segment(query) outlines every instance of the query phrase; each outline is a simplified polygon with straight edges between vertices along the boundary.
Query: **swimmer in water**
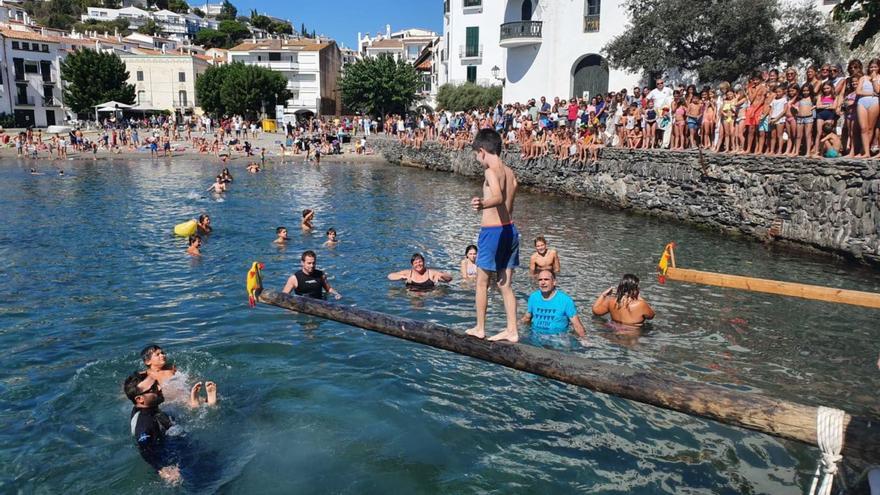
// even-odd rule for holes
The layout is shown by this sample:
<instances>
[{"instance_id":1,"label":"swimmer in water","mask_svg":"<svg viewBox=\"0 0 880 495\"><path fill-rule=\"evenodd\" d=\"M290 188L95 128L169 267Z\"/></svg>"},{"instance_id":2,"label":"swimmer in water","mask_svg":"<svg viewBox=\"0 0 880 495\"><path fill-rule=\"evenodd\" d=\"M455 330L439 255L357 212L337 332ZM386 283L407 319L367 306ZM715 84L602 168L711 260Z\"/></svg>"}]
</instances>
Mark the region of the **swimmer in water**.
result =
<instances>
[{"instance_id":1,"label":"swimmer in water","mask_svg":"<svg viewBox=\"0 0 880 495\"><path fill-rule=\"evenodd\" d=\"M201 237L197 235L193 235L188 238L188 243L187 254L194 256L200 256L201 254L200 250L201 244Z\"/></svg>"},{"instance_id":2,"label":"swimmer in water","mask_svg":"<svg viewBox=\"0 0 880 495\"><path fill-rule=\"evenodd\" d=\"M556 250L548 248L546 240L543 236L537 236L534 241L536 252L530 256L530 273L537 275L538 271L546 269L551 270L558 276L560 272L560 261Z\"/></svg>"},{"instance_id":3,"label":"swimmer in water","mask_svg":"<svg viewBox=\"0 0 880 495\"><path fill-rule=\"evenodd\" d=\"M531 324L533 333L545 335L562 334L568 331L569 327L581 338L585 337L585 329L577 314L574 302L568 294L557 288L555 273L549 269L541 269L536 273L539 289L531 294L528 300L528 310L521 320L525 324Z\"/></svg>"},{"instance_id":4,"label":"swimmer in water","mask_svg":"<svg viewBox=\"0 0 880 495\"><path fill-rule=\"evenodd\" d=\"M313 220L315 215L315 211L311 209L303 209L302 216L301 227L303 231L311 231L313 228Z\"/></svg>"},{"instance_id":5,"label":"swimmer in water","mask_svg":"<svg viewBox=\"0 0 880 495\"><path fill-rule=\"evenodd\" d=\"M126 378L123 384L123 390L128 398L134 405L130 414L131 433L143 459L152 466L157 473L165 482L175 485L182 481L179 465L173 463L172 458L176 457L171 449L171 445L165 441L165 432L174 425L173 419L159 409L159 405L164 402L164 396L160 388L156 389L139 390L138 386L144 376L140 373L134 373Z\"/></svg>"},{"instance_id":6,"label":"swimmer in water","mask_svg":"<svg viewBox=\"0 0 880 495\"><path fill-rule=\"evenodd\" d=\"M30 168L30 175L42 175L44 174L39 172L34 168Z\"/></svg>"},{"instance_id":7,"label":"swimmer in water","mask_svg":"<svg viewBox=\"0 0 880 495\"><path fill-rule=\"evenodd\" d=\"M197 229L199 234L206 235L211 233L213 229L211 226L211 220L208 214L201 214L198 218L197 225Z\"/></svg>"},{"instance_id":8,"label":"swimmer in water","mask_svg":"<svg viewBox=\"0 0 880 495\"><path fill-rule=\"evenodd\" d=\"M142 379L137 386L142 393L149 391L161 391L163 386L168 383L177 372L176 367L168 362L164 350L156 344L145 347L141 352L141 357L146 367L145 371L141 372ZM199 395L203 387L202 381L195 383L190 390L188 404L192 407L197 407L203 404L212 406L217 404L217 388L215 383L207 380L204 384L206 396L203 401Z\"/></svg>"},{"instance_id":9,"label":"swimmer in water","mask_svg":"<svg viewBox=\"0 0 880 495\"><path fill-rule=\"evenodd\" d=\"M227 188L225 183L224 183L222 178L219 174L215 179L215 183L210 186L207 191L210 192L214 192L215 194L219 194L225 192Z\"/></svg>"},{"instance_id":10,"label":"swimmer in water","mask_svg":"<svg viewBox=\"0 0 880 495\"><path fill-rule=\"evenodd\" d=\"M287 228L283 226L276 227L276 233L277 237L273 242L277 244L286 244L289 239L288 234Z\"/></svg>"},{"instance_id":11,"label":"swimmer in water","mask_svg":"<svg viewBox=\"0 0 880 495\"><path fill-rule=\"evenodd\" d=\"M250 162L247 167L247 171L250 173L257 173L261 170L259 165L255 162Z\"/></svg>"},{"instance_id":12,"label":"swimmer in water","mask_svg":"<svg viewBox=\"0 0 880 495\"><path fill-rule=\"evenodd\" d=\"M333 228L331 228L326 231L327 239L324 244L324 247L335 247L338 243L336 230Z\"/></svg>"},{"instance_id":13,"label":"swimmer in water","mask_svg":"<svg viewBox=\"0 0 880 495\"><path fill-rule=\"evenodd\" d=\"M475 263L478 251L476 245L470 245L466 247L465 257L461 262L461 266L460 271L462 280L475 280L477 276L477 267Z\"/></svg>"},{"instance_id":14,"label":"swimmer in water","mask_svg":"<svg viewBox=\"0 0 880 495\"><path fill-rule=\"evenodd\" d=\"M612 321L629 326L640 326L646 321L654 318L655 312L645 300L640 297L639 278L632 274L625 274L616 289L612 286L598 296L592 307L593 315L602 316L610 313Z\"/></svg>"},{"instance_id":15,"label":"swimmer in water","mask_svg":"<svg viewBox=\"0 0 880 495\"><path fill-rule=\"evenodd\" d=\"M386 277L390 280L395 281L404 280L406 288L413 292L427 292L435 289L439 282L451 282L452 276L442 271L430 269L426 267L424 257L418 253L414 253L411 258L411 268L391 273Z\"/></svg>"},{"instance_id":16,"label":"swimmer in water","mask_svg":"<svg viewBox=\"0 0 880 495\"><path fill-rule=\"evenodd\" d=\"M64 176L64 172L62 168L60 171L59 169L59 176Z\"/></svg>"},{"instance_id":17,"label":"swimmer in water","mask_svg":"<svg viewBox=\"0 0 880 495\"><path fill-rule=\"evenodd\" d=\"M330 286L328 281L324 272L316 268L316 255L314 251L308 250L301 255L301 269L294 273L288 280L282 292L289 295L292 290L298 296L303 296L318 299L324 299L324 292L331 294L338 300L343 296L340 293Z\"/></svg>"},{"instance_id":18,"label":"swimmer in water","mask_svg":"<svg viewBox=\"0 0 880 495\"><path fill-rule=\"evenodd\" d=\"M225 184L232 183L233 181L233 177L232 177L228 168L224 168L221 172L220 176L221 176L222 180Z\"/></svg>"}]
</instances>

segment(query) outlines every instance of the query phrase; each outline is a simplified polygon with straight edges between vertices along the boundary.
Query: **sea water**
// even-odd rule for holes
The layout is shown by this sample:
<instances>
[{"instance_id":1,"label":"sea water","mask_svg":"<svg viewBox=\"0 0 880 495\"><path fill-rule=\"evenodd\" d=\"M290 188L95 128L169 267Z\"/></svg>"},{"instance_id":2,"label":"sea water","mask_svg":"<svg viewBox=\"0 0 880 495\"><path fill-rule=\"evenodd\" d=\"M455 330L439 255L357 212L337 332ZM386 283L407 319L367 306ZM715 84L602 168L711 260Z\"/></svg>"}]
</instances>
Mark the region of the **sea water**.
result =
<instances>
[{"instance_id":1,"label":"sea water","mask_svg":"<svg viewBox=\"0 0 880 495\"><path fill-rule=\"evenodd\" d=\"M248 308L244 277L253 260L265 262L264 286L278 290L299 266L301 252L311 248L343 299L339 303L466 329L473 323L473 288L456 282L426 297L411 296L385 275L408 267L411 254L423 253L430 267L456 273L466 246L476 241L479 219L468 203L480 190L479 182L451 175L380 165L269 163L260 175L245 174L243 162L230 164L235 180L221 202L204 193L221 167L210 160L73 161L65 163L66 178L53 175L50 161L39 163L48 175L30 176L30 162L0 162L0 347L6 356L0 379L0 493L153 493L166 491L240 493L611 493L797 494L807 487L817 453L813 448L592 392L443 351L268 306ZM876 310L671 282L660 286L652 273L665 243L676 240L678 266L871 291L880 291L880 277L874 269L688 227L675 222L592 207L582 201L523 190L513 213L522 236L521 264L526 265L534 236L543 235L562 260L559 287L573 296L588 331L588 345L566 342L564 352L681 378L712 382L805 403L840 406L857 413L876 412ZM219 386L219 407L193 411L178 401L162 405L178 419L174 437L186 446L183 487L167 488L140 458L128 430L131 405L120 391L123 378L140 367L138 351L152 342L163 346L188 383L213 379ZM642 278L642 294L657 310L657 320L640 332L618 332L589 315L593 299L629 271ZM204 242L202 258L187 257L185 241L172 235L173 225L208 212L216 229ZM501 298L490 294L489 333L503 326ZM513 281L521 309L534 286L520 270ZM316 209L315 232L300 232L301 210ZM275 227L287 226L292 240L285 246L273 245ZM336 228L341 243L333 249L322 247L325 229Z\"/></svg>"}]
</instances>

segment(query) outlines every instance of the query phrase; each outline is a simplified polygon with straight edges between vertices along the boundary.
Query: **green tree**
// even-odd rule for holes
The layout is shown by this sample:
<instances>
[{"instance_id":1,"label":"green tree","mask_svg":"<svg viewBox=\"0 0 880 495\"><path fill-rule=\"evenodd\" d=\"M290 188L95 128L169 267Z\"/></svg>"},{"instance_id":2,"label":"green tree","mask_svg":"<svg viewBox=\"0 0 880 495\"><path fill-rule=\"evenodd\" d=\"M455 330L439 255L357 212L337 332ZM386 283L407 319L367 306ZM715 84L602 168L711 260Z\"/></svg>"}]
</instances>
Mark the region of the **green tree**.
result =
<instances>
[{"instance_id":1,"label":"green tree","mask_svg":"<svg viewBox=\"0 0 880 495\"><path fill-rule=\"evenodd\" d=\"M237 14L238 12L236 7L231 3L227 0L224 0L221 9L220 14L217 15L217 20L225 20L232 21L236 20Z\"/></svg>"},{"instance_id":2,"label":"green tree","mask_svg":"<svg viewBox=\"0 0 880 495\"><path fill-rule=\"evenodd\" d=\"M285 22L273 21L268 29L269 32L275 34L293 34L293 29L291 23Z\"/></svg>"},{"instance_id":3,"label":"green tree","mask_svg":"<svg viewBox=\"0 0 880 495\"><path fill-rule=\"evenodd\" d=\"M137 32L146 35L155 36L161 33L161 27L152 19L148 19L144 24L137 29Z\"/></svg>"},{"instance_id":4,"label":"green tree","mask_svg":"<svg viewBox=\"0 0 880 495\"><path fill-rule=\"evenodd\" d=\"M212 67L196 80L196 91L201 107L207 112L217 116L238 114L251 117L257 116L262 109L273 111L276 105L289 99L291 95L287 89L287 80L283 75L265 68L239 63L233 63Z\"/></svg>"},{"instance_id":5,"label":"green tree","mask_svg":"<svg viewBox=\"0 0 880 495\"><path fill-rule=\"evenodd\" d=\"M169 0L168 5L168 10L181 14L185 14L189 13L190 9L188 3L184 0Z\"/></svg>"},{"instance_id":6,"label":"green tree","mask_svg":"<svg viewBox=\"0 0 880 495\"><path fill-rule=\"evenodd\" d=\"M193 14L201 18L205 18L206 16L205 12L200 9L196 8L195 7L192 11Z\"/></svg>"},{"instance_id":7,"label":"green tree","mask_svg":"<svg viewBox=\"0 0 880 495\"><path fill-rule=\"evenodd\" d=\"M479 108L486 108L494 106L501 100L502 94L502 86L496 86L484 87L471 83L460 84L462 85L444 84L438 90L437 99L438 107L453 111L467 111Z\"/></svg>"},{"instance_id":8,"label":"green tree","mask_svg":"<svg viewBox=\"0 0 880 495\"><path fill-rule=\"evenodd\" d=\"M115 54L97 52L93 50L86 49L70 53L61 64L61 77L64 82L63 94L65 103L76 113L89 113L94 110L94 106L107 101L114 100L122 103L131 104L135 103L135 86L127 83L129 75L122 60Z\"/></svg>"},{"instance_id":9,"label":"green tree","mask_svg":"<svg viewBox=\"0 0 880 495\"><path fill-rule=\"evenodd\" d=\"M231 48L250 35L250 32L245 25L237 21L221 21L217 30L211 29L203 29L197 32L195 39L196 44L205 46L207 48Z\"/></svg>"},{"instance_id":10,"label":"green tree","mask_svg":"<svg viewBox=\"0 0 880 495\"><path fill-rule=\"evenodd\" d=\"M346 108L372 115L384 115L388 113L405 113L415 99L420 85L420 77L412 65L402 60L396 60L388 54L373 58L367 58L346 66L345 74L340 81L343 103Z\"/></svg>"},{"instance_id":11,"label":"green tree","mask_svg":"<svg viewBox=\"0 0 880 495\"><path fill-rule=\"evenodd\" d=\"M858 30L857 30L849 44L849 48L853 50L863 45L880 31L880 3L876 0L843 0L833 8L833 20L843 23L865 22Z\"/></svg>"},{"instance_id":12,"label":"green tree","mask_svg":"<svg viewBox=\"0 0 880 495\"><path fill-rule=\"evenodd\" d=\"M74 24L72 28L79 32L92 31L112 33L116 33L117 32L124 36L130 34L129 21L123 18L119 18L111 21L98 21L91 19Z\"/></svg>"},{"instance_id":13,"label":"green tree","mask_svg":"<svg viewBox=\"0 0 880 495\"><path fill-rule=\"evenodd\" d=\"M670 69L696 72L701 81L734 80L760 66L801 60L820 61L825 51L833 47L834 41L829 24L817 21L824 17L811 5L786 6L783 10L777 0L745 0L730 2L679 0L629 0L626 4L631 23L624 32L605 46L605 53L611 66L655 75Z\"/></svg>"}]
</instances>

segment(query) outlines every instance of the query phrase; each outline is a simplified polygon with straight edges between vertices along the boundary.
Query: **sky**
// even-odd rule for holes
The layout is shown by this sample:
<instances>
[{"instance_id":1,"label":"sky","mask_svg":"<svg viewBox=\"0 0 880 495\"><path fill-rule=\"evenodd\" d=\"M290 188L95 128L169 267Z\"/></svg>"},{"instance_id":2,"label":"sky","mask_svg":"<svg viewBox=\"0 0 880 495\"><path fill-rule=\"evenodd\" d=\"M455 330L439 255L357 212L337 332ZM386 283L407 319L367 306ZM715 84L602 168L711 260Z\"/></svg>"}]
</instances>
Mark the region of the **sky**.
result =
<instances>
[{"instance_id":1,"label":"sky","mask_svg":"<svg viewBox=\"0 0 880 495\"><path fill-rule=\"evenodd\" d=\"M442 0L252 0L230 0L236 7L240 15L249 15L251 9L256 9L260 12L291 21L295 29L299 29L303 21L310 32L314 28L317 33L325 35L350 48L357 48L357 32L374 34L378 32L385 33L385 24L390 24L393 31L409 28L422 28L442 33L443 5ZM200 1L190 0L191 5L196 6ZM211 0L210 3L220 3L220 0Z\"/></svg>"}]
</instances>

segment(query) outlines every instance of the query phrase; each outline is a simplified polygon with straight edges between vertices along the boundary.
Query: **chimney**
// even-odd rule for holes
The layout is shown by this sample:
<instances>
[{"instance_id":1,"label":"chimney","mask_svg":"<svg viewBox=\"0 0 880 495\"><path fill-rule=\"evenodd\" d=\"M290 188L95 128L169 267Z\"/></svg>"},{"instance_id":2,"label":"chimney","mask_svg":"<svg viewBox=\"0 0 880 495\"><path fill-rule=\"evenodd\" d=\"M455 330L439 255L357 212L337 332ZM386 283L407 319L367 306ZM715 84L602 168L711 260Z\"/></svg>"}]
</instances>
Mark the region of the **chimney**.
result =
<instances>
[{"instance_id":1,"label":"chimney","mask_svg":"<svg viewBox=\"0 0 880 495\"><path fill-rule=\"evenodd\" d=\"M386 24L386 37L389 38L390 38L391 34L391 28L390 24Z\"/></svg>"},{"instance_id":2,"label":"chimney","mask_svg":"<svg viewBox=\"0 0 880 495\"><path fill-rule=\"evenodd\" d=\"M164 43L162 43L161 48L161 52L162 54L166 54L166 44Z\"/></svg>"},{"instance_id":3,"label":"chimney","mask_svg":"<svg viewBox=\"0 0 880 495\"><path fill-rule=\"evenodd\" d=\"M43 27L41 27L41 35L45 36L46 34L45 28Z\"/></svg>"}]
</instances>

